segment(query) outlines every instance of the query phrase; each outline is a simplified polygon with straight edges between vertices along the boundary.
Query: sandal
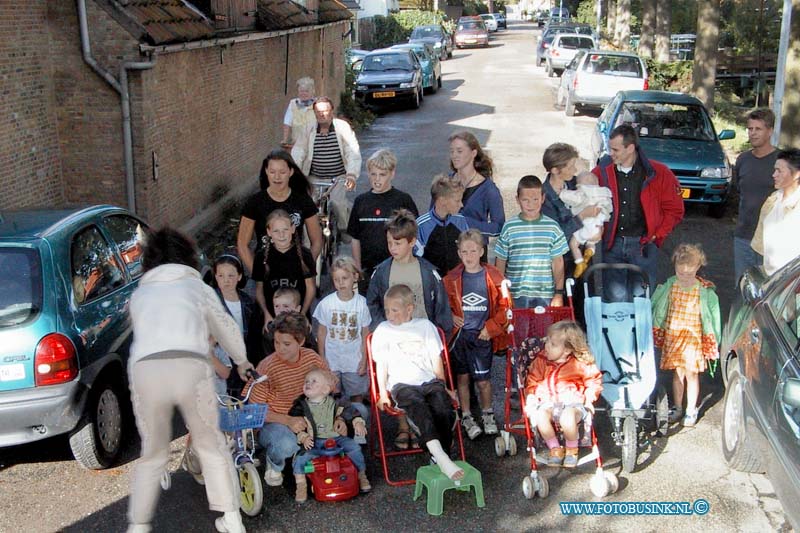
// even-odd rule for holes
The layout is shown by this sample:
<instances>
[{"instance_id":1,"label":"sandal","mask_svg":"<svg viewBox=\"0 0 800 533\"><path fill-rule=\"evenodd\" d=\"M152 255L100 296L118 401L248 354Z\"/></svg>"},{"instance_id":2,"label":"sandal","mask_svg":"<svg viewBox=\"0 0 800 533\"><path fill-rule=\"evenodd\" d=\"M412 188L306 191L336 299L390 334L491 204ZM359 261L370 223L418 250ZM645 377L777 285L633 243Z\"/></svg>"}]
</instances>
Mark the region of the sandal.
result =
<instances>
[{"instance_id":1,"label":"sandal","mask_svg":"<svg viewBox=\"0 0 800 533\"><path fill-rule=\"evenodd\" d=\"M411 448L414 449L418 449L420 448L420 444L419 439L416 433L411 432L410 434L411 438Z\"/></svg>"},{"instance_id":2,"label":"sandal","mask_svg":"<svg viewBox=\"0 0 800 533\"><path fill-rule=\"evenodd\" d=\"M410 432L401 430L398 433L394 440L394 444L395 448L402 451L404 450L408 450L409 446L412 441L410 436ZM419 446L417 443L417 447Z\"/></svg>"}]
</instances>

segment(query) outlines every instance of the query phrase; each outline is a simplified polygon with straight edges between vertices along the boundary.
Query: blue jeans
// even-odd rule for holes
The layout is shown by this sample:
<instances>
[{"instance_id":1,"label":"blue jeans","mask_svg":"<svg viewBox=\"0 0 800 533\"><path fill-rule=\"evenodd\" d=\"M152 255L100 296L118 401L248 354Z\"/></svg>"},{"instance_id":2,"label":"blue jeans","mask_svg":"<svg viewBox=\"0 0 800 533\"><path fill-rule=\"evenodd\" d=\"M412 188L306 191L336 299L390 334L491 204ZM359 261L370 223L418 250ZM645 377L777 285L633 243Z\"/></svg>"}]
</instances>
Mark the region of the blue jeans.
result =
<instances>
[{"instance_id":1,"label":"blue jeans","mask_svg":"<svg viewBox=\"0 0 800 533\"><path fill-rule=\"evenodd\" d=\"M751 248L750 240L734 237L734 260L735 282L737 285L741 277L748 268L763 265L763 257Z\"/></svg>"},{"instance_id":2,"label":"blue jeans","mask_svg":"<svg viewBox=\"0 0 800 533\"><path fill-rule=\"evenodd\" d=\"M260 445L266 449L266 457L269 467L278 472L282 472L285 466L286 459L292 457L300 448L297 442L297 436L288 426L278 423L266 423L261 430L258 438Z\"/></svg>"},{"instance_id":3,"label":"blue jeans","mask_svg":"<svg viewBox=\"0 0 800 533\"><path fill-rule=\"evenodd\" d=\"M646 275L651 295L655 287L657 273L658 255L658 248L653 242L642 245L639 237L629 237L619 236L615 239L611 249L604 252L603 263L622 263L636 265L643 269ZM610 270L605 272L603 277L604 291L604 298L609 301L617 302L622 301L630 301L635 296L644 296L638 276L633 275L629 276L627 272Z\"/></svg>"},{"instance_id":4,"label":"blue jeans","mask_svg":"<svg viewBox=\"0 0 800 533\"><path fill-rule=\"evenodd\" d=\"M351 460L358 471L361 472L365 470L366 466L364 457L360 446L351 438L339 436L334 438L337 444ZM305 465L313 459L322 456L321 450L325 449L325 443L328 439L320 438L314 440L314 447L309 450L304 450L295 457L293 464L293 474L303 474Z\"/></svg>"}]
</instances>

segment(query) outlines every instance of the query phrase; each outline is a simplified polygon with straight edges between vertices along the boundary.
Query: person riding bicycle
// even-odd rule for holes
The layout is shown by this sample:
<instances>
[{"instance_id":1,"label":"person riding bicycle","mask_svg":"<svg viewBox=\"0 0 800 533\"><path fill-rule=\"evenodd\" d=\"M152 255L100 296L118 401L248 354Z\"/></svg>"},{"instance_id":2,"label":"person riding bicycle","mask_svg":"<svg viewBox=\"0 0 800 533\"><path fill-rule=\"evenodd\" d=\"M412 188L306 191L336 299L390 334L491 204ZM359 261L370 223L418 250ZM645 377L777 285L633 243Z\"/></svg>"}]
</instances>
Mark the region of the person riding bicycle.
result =
<instances>
[{"instance_id":1,"label":"person riding bicycle","mask_svg":"<svg viewBox=\"0 0 800 533\"><path fill-rule=\"evenodd\" d=\"M331 189L330 202L337 217L340 230L345 232L350 208L346 199L346 191L354 190L361 170L362 161L359 144L351 127L345 120L334 118L334 109L332 101L326 97L320 97L313 104L316 121L308 126L299 135L291 151L291 155L304 174L312 176L314 180L333 181L340 176L345 176L345 187L335 186Z\"/></svg>"}]
</instances>

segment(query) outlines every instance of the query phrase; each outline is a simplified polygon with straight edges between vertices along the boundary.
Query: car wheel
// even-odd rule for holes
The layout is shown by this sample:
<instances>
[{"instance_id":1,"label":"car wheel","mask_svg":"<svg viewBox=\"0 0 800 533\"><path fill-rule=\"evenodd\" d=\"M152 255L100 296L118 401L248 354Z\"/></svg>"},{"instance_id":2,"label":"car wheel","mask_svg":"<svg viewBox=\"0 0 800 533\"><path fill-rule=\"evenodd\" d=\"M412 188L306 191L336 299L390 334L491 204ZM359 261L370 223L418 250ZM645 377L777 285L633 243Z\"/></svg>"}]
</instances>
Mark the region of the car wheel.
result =
<instances>
[{"instance_id":1,"label":"car wheel","mask_svg":"<svg viewBox=\"0 0 800 533\"><path fill-rule=\"evenodd\" d=\"M441 76L440 76L437 81L437 90L441 88L442 88L442 80Z\"/></svg>"},{"instance_id":2,"label":"car wheel","mask_svg":"<svg viewBox=\"0 0 800 533\"><path fill-rule=\"evenodd\" d=\"M737 470L747 472L763 472L756 450L746 431L744 416L744 394L741 377L738 368L734 367L729 374L728 385L725 393L722 422L722 450L724 458L730 467Z\"/></svg>"},{"instance_id":3,"label":"car wheel","mask_svg":"<svg viewBox=\"0 0 800 533\"><path fill-rule=\"evenodd\" d=\"M107 468L112 465L121 448L123 432L122 402L121 385L110 382L99 382L94 385L90 391L85 413L75 430L71 433L69 441L72 452L76 460L85 468L98 470Z\"/></svg>"},{"instance_id":4,"label":"car wheel","mask_svg":"<svg viewBox=\"0 0 800 533\"><path fill-rule=\"evenodd\" d=\"M708 210L708 214L713 218L719 219L723 217L725 213L726 209L726 202L721 202L723 203L713 204L709 205Z\"/></svg>"},{"instance_id":5,"label":"car wheel","mask_svg":"<svg viewBox=\"0 0 800 533\"><path fill-rule=\"evenodd\" d=\"M567 93L566 100L564 107L565 107L565 112L566 116L573 117L576 113L576 105L572 101L572 97L571 93Z\"/></svg>"},{"instance_id":6,"label":"car wheel","mask_svg":"<svg viewBox=\"0 0 800 533\"><path fill-rule=\"evenodd\" d=\"M434 77L434 79L432 85L430 89L430 94L435 94L440 86L440 79L438 79Z\"/></svg>"}]
</instances>

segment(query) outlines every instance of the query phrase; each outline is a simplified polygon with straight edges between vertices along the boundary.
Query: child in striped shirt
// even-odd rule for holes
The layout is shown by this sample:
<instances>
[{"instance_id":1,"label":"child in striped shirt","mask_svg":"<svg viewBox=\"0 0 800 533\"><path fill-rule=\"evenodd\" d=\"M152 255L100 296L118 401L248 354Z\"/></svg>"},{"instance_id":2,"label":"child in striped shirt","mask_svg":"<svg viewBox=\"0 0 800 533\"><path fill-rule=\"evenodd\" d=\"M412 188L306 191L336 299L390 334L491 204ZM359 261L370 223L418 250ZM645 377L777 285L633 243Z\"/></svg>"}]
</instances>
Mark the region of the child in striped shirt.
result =
<instances>
[{"instance_id":1,"label":"child in striped shirt","mask_svg":"<svg viewBox=\"0 0 800 533\"><path fill-rule=\"evenodd\" d=\"M527 175L520 179L517 189L517 202L520 207L520 213L506 222L495 244L496 267L511 283L511 290L515 308L533 308L539 306L562 306L565 280L563 255L569 251L564 234L557 222L541 213L541 209L544 199L541 181L536 176Z\"/></svg>"}]
</instances>

